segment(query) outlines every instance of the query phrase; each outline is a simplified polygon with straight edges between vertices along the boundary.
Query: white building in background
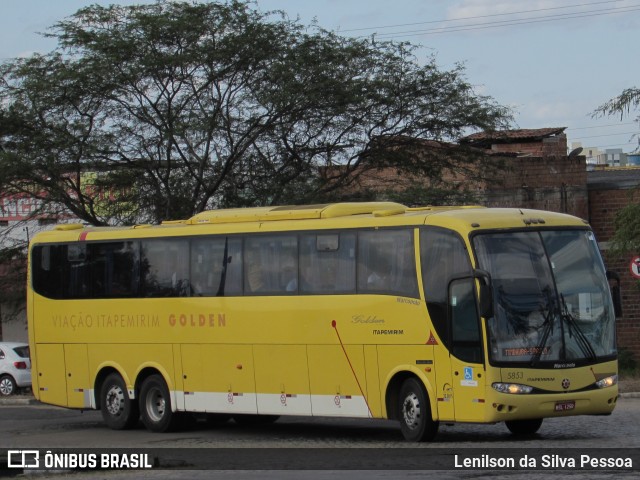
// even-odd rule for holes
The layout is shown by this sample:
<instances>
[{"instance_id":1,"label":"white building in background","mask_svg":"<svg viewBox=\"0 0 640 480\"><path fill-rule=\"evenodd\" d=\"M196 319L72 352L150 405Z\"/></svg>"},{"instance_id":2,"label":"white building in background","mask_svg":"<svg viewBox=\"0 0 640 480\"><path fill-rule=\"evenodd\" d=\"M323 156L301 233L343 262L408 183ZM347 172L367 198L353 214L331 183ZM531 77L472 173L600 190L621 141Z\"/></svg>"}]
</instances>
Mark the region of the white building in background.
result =
<instances>
[{"instance_id":1,"label":"white building in background","mask_svg":"<svg viewBox=\"0 0 640 480\"><path fill-rule=\"evenodd\" d=\"M54 225L60 223L79 222L74 218L62 208L55 209L52 205L44 205L43 201L23 195L0 195L0 248L4 248L27 243L32 236L42 230L50 229Z\"/></svg>"},{"instance_id":2,"label":"white building in background","mask_svg":"<svg viewBox=\"0 0 640 480\"><path fill-rule=\"evenodd\" d=\"M26 246L30 238L40 231L50 229L57 224L63 223L78 222L77 218L72 217L64 208L25 195L17 194L0 195L0 249L14 247ZM12 300L10 295L0 295L0 340L26 342L28 337L26 327L26 312L23 301ZM9 271L14 267L10 264L0 265L0 273Z\"/></svg>"},{"instance_id":3,"label":"white building in background","mask_svg":"<svg viewBox=\"0 0 640 480\"><path fill-rule=\"evenodd\" d=\"M572 142L571 146L572 150L578 148L582 148L581 156L582 155L586 156L586 162L588 166L599 165L606 165L611 167L628 166L628 158L621 148L615 149L608 149L602 150L597 147L582 146L581 142Z\"/></svg>"}]
</instances>

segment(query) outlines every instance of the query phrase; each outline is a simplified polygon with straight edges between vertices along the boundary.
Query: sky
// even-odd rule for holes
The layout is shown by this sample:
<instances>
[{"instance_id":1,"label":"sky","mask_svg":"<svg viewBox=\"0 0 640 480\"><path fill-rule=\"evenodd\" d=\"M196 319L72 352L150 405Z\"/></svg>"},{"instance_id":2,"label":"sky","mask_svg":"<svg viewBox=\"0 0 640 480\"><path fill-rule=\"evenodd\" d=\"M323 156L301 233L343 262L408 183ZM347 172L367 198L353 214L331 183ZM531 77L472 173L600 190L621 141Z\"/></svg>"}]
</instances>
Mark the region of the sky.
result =
<instances>
[{"instance_id":1,"label":"sky","mask_svg":"<svg viewBox=\"0 0 640 480\"><path fill-rule=\"evenodd\" d=\"M279 10L307 25L316 22L320 27L348 36L373 36L381 40L407 41L417 46L417 61L425 63L432 55L441 69L449 69L463 63L468 82L474 85L477 93L491 97L499 104L511 107L515 114L516 128L566 127L569 145L579 141L583 147L596 147L602 150L620 148L626 153L638 149L640 126L635 120L640 111L632 111L630 115L594 118L593 113L598 107L627 88L640 87L640 63L635 56L640 37L640 0L255 0L256 7L261 11ZM0 61L36 53L47 53L56 47L55 40L41 36L49 27L86 5L151 3L153 0L0 0Z\"/></svg>"}]
</instances>

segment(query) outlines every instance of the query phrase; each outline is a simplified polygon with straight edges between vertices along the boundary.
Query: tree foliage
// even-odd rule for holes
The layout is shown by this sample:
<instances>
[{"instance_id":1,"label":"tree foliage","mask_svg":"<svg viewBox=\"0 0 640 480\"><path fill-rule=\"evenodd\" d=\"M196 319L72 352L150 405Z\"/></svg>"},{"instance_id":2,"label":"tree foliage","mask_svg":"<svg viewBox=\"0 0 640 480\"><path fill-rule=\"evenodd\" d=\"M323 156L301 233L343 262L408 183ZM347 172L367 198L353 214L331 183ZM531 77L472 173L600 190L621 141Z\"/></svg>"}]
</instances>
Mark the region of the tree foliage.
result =
<instances>
[{"instance_id":1,"label":"tree foliage","mask_svg":"<svg viewBox=\"0 0 640 480\"><path fill-rule=\"evenodd\" d=\"M248 2L233 0L226 3L161 2L131 6L90 6L55 24L48 34L57 41L57 49L47 54L12 60L2 65L0 91L0 189L4 192L26 193L64 206L74 216L95 225L119 222L149 222L188 217L207 208L313 202L346 194L350 182L365 170L390 166L427 177L440 178L447 169L466 168L478 158L468 150L419 157L398 152L407 137L450 142L475 129L493 130L509 126L510 112L490 98L476 94L461 65L449 70L439 69L433 57L419 63L412 45L343 37L315 26L305 26L281 13L256 11Z\"/></svg>"},{"instance_id":2,"label":"tree foliage","mask_svg":"<svg viewBox=\"0 0 640 480\"><path fill-rule=\"evenodd\" d=\"M614 222L615 228L615 232L612 240L613 253L620 254L631 251L640 251L640 203L634 202L630 196L631 203L622 208L617 214ZM619 96L615 97L599 107L594 113L594 115L619 115L621 119L635 111L640 107L640 89L636 88L627 88Z\"/></svg>"},{"instance_id":3,"label":"tree foliage","mask_svg":"<svg viewBox=\"0 0 640 480\"><path fill-rule=\"evenodd\" d=\"M621 119L630 114L632 110L637 109L640 105L640 89L636 88L629 88L624 90L621 94L611 99L596 109L594 113L595 116L602 115L608 116L615 115L619 115Z\"/></svg>"},{"instance_id":4,"label":"tree foliage","mask_svg":"<svg viewBox=\"0 0 640 480\"><path fill-rule=\"evenodd\" d=\"M615 230L612 240L612 253L619 255L629 252L640 252L640 203L630 203L621 209L617 214L614 222Z\"/></svg>"}]
</instances>

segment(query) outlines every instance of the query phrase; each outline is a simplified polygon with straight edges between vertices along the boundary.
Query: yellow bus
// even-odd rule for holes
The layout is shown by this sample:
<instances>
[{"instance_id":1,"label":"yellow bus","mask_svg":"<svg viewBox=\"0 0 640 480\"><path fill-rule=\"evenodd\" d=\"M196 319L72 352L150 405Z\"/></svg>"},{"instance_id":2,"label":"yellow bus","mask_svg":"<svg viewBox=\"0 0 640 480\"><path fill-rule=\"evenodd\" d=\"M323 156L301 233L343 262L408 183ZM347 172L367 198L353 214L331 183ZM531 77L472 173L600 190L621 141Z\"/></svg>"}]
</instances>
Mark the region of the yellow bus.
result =
<instances>
[{"instance_id":1,"label":"yellow bus","mask_svg":"<svg viewBox=\"0 0 640 480\"><path fill-rule=\"evenodd\" d=\"M60 225L31 239L29 263L28 320L35 396L42 402L77 409L99 409L109 427L124 430L142 421L150 431L169 431L191 412L246 422L272 421L283 415L382 418L398 420L404 437L411 442L433 440L440 422L504 423L516 435L535 433L545 417L611 414L618 399L614 304L597 244L587 223L575 217L543 211L473 207L408 208L392 201L206 211L186 220L119 228Z\"/></svg>"}]
</instances>

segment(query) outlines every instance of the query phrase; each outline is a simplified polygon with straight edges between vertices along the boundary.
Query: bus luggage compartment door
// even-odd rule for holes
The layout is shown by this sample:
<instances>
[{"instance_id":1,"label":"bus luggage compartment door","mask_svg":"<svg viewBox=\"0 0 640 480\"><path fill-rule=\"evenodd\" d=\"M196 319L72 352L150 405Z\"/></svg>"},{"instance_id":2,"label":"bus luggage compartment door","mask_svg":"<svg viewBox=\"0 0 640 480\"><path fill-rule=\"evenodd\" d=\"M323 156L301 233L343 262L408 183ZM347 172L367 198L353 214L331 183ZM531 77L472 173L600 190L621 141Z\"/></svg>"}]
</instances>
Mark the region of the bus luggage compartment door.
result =
<instances>
[{"instance_id":1,"label":"bus luggage compartment door","mask_svg":"<svg viewBox=\"0 0 640 480\"><path fill-rule=\"evenodd\" d=\"M65 367L64 344L37 344L36 349L38 384L38 396L39 400L45 403L62 406L67 406L67 388L65 376Z\"/></svg>"}]
</instances>

